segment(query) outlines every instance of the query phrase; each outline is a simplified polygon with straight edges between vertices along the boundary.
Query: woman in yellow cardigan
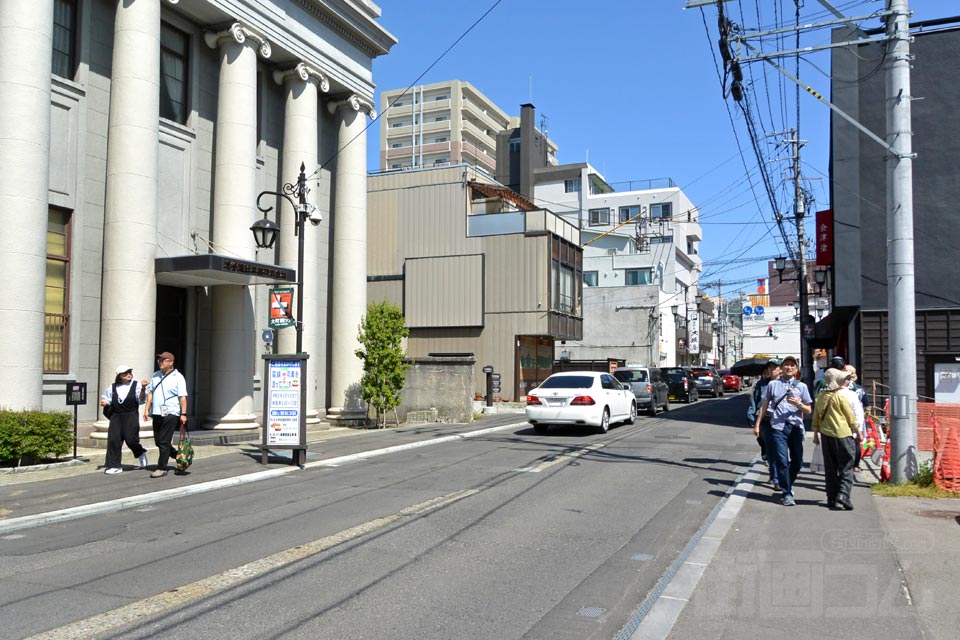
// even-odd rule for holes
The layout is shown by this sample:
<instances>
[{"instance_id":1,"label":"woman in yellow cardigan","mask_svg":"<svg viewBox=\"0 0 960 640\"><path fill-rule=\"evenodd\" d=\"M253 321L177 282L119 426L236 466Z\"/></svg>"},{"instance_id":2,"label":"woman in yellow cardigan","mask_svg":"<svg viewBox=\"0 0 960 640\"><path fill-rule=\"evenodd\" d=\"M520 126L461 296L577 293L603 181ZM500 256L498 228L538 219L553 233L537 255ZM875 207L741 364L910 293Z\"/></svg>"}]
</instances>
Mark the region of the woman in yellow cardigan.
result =
<instances>
[{"instance_id":1,"label":"woman in yellow cardigan","mask_svg":"<svg viewBox=\"0 0 960 640\"><path fill-rule=\"evenodd\" d=\"M855 415L847 399L839 391L849 374L843 370L827 369L823 380L826 384L824 391L817 396L813 416L814 445L821 444L824 463L827 504L830 509L838 509L838 505L846 510L853 510L850 494L854 477L853 472L859 428Z\"/></svg>"}]
</instances>

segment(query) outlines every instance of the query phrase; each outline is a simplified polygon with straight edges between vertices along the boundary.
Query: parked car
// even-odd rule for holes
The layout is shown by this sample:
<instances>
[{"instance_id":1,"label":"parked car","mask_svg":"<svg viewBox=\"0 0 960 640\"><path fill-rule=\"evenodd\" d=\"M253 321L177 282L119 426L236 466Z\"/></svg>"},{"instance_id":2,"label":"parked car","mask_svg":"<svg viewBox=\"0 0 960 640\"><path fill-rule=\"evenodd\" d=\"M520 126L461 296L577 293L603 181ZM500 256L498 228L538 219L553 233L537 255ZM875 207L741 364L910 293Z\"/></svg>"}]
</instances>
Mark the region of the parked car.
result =
<instances>
[{"instance_id":1,"label":"parked car","mask_svg":"<svg viewBox=\"0 0 960 640\"><path fill-rule=\"evenodd\" d=\"M684 367L667 367L660 369L668 383L668 399L672 401L677 401L682 400L687 403L697 402L699 394L695 380L690 370Z\"/></svg>"},{"instance_id":2,"label":"parked car","mask_svg":"<svg viewBox=\"0 0 960 640\"><path fill-rule=\"evenodd\" d=\"M734 374L728 369L723 369L718 372L721 377L724 390L727 390L737 392L741 391L745 384L740 376Z\"/></svg>"},{"instance_id":3,"label":"parked car","mask_svg":"<svg viewBox=\"0 0 960 640\"><path fill-rule=\"evenodd\" d=\"M664 411L669 410L669 390L668 385L660 369L656 367L639 367L629 366L616 369L613 373L614 377L632 390L635 395L638 411L643 410L647 412L652 416L656 416L658 408L662 407Z\"/></svg>"},{"instance_id":4,"label":"parked car","mask_svg":"<svg viewBox=\"0 0 960 640\"><path fill-rule=\"evenodd\" d=\"M691 371L696 381L699 394L709 394L713 397L723 396L724 392L721 378L714 367L692 367Z\"/></svg>"},{"instance_id":5,"label":"parked car","mask_svg":"<svg viewBox=\"0 0 960 640\"><path fill-rule=\"evenodd\" d=\"M633 424L637 415L636 400L633 392L608 373L585 371L555 373L526 395L526 417L537 433L545 433L550 425L586 425L598 428L601 433L606 433L612 423L623 422Z\"/></svg>"}]
</instances>

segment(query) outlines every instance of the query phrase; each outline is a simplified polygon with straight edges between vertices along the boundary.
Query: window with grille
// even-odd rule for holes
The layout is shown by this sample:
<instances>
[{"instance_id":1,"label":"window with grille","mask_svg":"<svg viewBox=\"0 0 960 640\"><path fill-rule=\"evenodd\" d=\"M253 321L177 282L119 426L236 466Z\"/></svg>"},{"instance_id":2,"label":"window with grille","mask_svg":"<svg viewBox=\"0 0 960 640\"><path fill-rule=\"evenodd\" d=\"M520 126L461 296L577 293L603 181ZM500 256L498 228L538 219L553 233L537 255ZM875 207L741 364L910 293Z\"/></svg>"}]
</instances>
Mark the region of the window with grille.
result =
<instances>
[{"instance_id":1,"label":"window with grille","mask_svg":"<svg viewBox=\"0 0 960 640\"><path fill-rule=\"evenodd\" d=\"M46 275L45 280L44 373L66 373L68 369L69 284L70 268L70 213L64 209L50 208L48 217Z\"/></svg>"}]
</instances>

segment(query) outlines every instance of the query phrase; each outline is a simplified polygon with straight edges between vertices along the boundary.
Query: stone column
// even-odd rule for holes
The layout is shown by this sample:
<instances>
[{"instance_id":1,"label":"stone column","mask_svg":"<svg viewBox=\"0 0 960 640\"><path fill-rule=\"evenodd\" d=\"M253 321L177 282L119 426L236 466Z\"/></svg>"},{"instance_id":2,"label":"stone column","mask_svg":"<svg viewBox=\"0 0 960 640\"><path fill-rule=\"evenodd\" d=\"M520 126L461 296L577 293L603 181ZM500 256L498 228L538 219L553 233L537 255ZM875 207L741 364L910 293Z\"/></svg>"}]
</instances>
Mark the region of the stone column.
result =
<instances>
[{"instance_id":1,"label":"stone column","mask_svg":"<svg viewBox=\"0 0 960 640\"><path fill-rule=\"evenodd\" d=\"M0 4L0 168L0 217L4 230L0 237L0 271L5 281L4 294L0 300L0 324L8 331L0 343L0 406L12 409L40 409L42 402L46 243L48 216L49 160L53 0L3 0Z\"/></svg>"},{"instance_id":2,"label":"stone column","mask_svg":"<svg viewBox=\"0 0 960 640\"><path fill-rule=\"evenodd\" d=\"M213 244L215 253L247 260L254 259L254 243L250 227L259 216L256 207L257 183L256 160L257 130L257 49L266 58L270 56L270 43L236 22L227 30L219 33L207 32L204 37L206 44L220 51L219 89L217 106L213 219ZM207 417L208 426L223 429L256 428L253 402L253 380L255 368L255 322L251 292L247 286L220 285L212 287L211 304L210 413Z\"/></svg>"},{"instance_id":3,"label":"stone column","mask_svg":"<svg viewBox=\"0 0 960 640\"><path fill-rule=\"evenodd\" d=\"M106 188L103 229L101 301L101 331L98 394L115 381L114 369L120 364L133 365L137 379L147 378L155 369L156 285L154 268L157 240L159 153L159 72L160 0L116 0L115 9L106 168Z\"/></svg>"},{"instance_id":4,"label":"stone column","mask_svg":"<svg viewBox=\"0 0 960 640\"><path fill-rule=\"evenodd\" d=\"M309 177L316 171L318 164L318 89L326 93L329 89L329 80L321 73L303 62L291 69L274 71L273 76L276 83L284 86L286 95L281 177L281 183L296 185L302 163L306 168L308 192L306 197L308 204L316 206L317 198L316 190L308 186L317 182ZM307 422L312 423L318 422L318 414L324 409L317 400L324 367L319 357L323 325L320 314L320 292L322 286L320 268L320 239L324 229L316 227L308 222L304 227L304 270L297 275L302 281L304 317L296 319L303 322L303 351L311 356L307 365L309 376L305 382L307 390ZM296 269L298 261L298 239L295 235L296 213L285 199L280 198L280 223L281 229L279 241L280 264ZM291 327L278 332L278 353L296 353L296 331Z\"/></svg>"},{"instance_id":5,"label":"stone column","mask_svg":"<svg viewBox=\"0 0 960 640\"><path fill-rule=\"evenodd\" d=\"M328 103L328 110L333 114L339 114L338 146L340 150L337 160L335 179L335 199L333 221L333 248L331 319L331 375L328 417L343 421L365 420L366 415L365 403L360 395L359 383L363 374L362 363L354 353L359 347L358 336L359 326L366 311L367 269L367 196L365 115L376 116L373 107L354 95L346 100Z\"/></svg>"}]
</instances>

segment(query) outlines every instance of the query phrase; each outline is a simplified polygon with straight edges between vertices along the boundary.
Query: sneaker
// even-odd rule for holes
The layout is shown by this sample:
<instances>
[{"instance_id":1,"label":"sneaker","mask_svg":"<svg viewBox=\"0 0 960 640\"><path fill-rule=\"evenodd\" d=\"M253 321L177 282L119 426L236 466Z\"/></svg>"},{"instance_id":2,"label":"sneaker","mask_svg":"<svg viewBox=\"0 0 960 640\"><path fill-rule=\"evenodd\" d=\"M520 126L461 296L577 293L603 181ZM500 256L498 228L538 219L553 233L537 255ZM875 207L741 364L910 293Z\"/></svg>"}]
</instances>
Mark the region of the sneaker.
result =
<instances>
[{"instance_id":1,"label":"sneaker","mask_svg":"<svg viewBox=\"0 0 960 640\"><path fill-rule=\"evenodd\" d=\"M773 491L777 492L781 491L781 488L779 484L775 482L774 482L772 487L773 489Z\"/></svg>"},{"instance_id":2,"label":"sneaker","mask_svg":"<svg viewBox=\"0 0 960 640\"><path fill-rule=\"evenodd\" d=\"M123 472L122 468L114 467L116 468L109 468L105 469L104 473L110 475L119 474Z\"/></svg>"},{"instance_id":3,"label":"sneaker","mask_svg":"<svg viewBox=\"0 0 960 640\"><path fill-rule=\"evenodd\" d=\"M796 503L793 496L792 495L788 495L783 498L782 503L785 506L796 506Z\"/></svg>"},{"instance_id":4,"label":"sneaker","mask_svg":"<svg viewBox=\"0 0 960 640\"><path fill-rule=\"evenodd\" d=\"M147 467L148 462L147 453L145 452L139 456L139 461L140 469L146 469Z\"/></svg>"},{"instance_id":5,"label":"sneaker","mask_svg":"<svg viewBox=\"0 0 960 640\"><path fill-rule=\"evenodd\" d=\"M844 495L839 495L836 500L837 503L841 505L844 510L850 511L854 510L854 507L848 496Z\"/></svg>"},{"instance_id":6,"label":"sneaker","mask_svg":"<svg viewBox=\"0 0 960 640\"><path fill-rule=\"evenodd\" d=\"M152 478L159 478L164 477L167 473L167 471L163 469L156 469L158 470L153 471L150 476Z\"/></svg>"}]
</instances>

